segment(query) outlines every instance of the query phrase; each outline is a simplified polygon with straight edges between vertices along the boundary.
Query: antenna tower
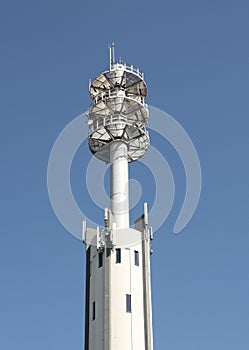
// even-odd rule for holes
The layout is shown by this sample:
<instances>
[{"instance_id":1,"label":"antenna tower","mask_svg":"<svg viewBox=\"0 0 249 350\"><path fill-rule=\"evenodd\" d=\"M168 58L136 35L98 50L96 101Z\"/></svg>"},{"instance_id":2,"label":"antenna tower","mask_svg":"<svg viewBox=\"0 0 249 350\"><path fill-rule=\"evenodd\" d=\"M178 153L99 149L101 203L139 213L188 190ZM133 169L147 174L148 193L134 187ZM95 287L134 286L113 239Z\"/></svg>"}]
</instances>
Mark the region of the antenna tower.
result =
<instances>
[{"instance_id":1,"label":"antenna tower","mask_svg":"<svg viewBox=\"0 0 249 350\"><path fill-rule=\"evenodd\" d=\"M88 112L88 141L90 150L98 159L110 164L110 208L104 209L104 228L88 228L84 222L83 229L83 240L86 245L86 285L85 350L153 350L150 269L150 259L152 232L148 225L147 203L144 204L144 214L136 220L134 227L130 228L129 213L128 163L138 160L145 154L149 147L149 136L146 126L149 117L148 108L145 102L147 90L143 72L132 65L115 61L114 43L108 47L110 51L109 69L98 75L89 85L89 89L92 103Z\"/></svg>"}]
</instances>

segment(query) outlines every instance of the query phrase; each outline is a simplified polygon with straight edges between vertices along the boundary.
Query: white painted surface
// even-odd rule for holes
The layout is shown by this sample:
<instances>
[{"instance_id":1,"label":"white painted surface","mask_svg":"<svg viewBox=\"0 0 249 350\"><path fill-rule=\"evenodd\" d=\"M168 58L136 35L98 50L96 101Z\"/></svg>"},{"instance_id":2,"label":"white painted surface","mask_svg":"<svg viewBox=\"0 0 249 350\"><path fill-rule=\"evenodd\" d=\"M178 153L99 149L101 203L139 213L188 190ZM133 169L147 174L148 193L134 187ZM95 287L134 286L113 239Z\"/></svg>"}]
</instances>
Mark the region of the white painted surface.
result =
<instances>
[{"instance_id":1,"label":"white painted surface","mask_svg":"<svg viewBox=\"0 0 249 350\"><path fill-rule=\"evenodd\" d=\"M90 299L89 346L89 350L145 350L145 340L144 303L148 302L144 296L144 291L142 247L141 241L135 245L125 248L121 247L121 263L116 263L116 251L112 250L109 263L110 263L109 285L106 289L104 277L109 258L106 257L106 250L103 251L103 266L98 268L98 252L96 247L91 246L91 265L92 267L90 279ZM110 328L105 336L109 337L108 344L108 349L104 346L105 323L104 325L105 316L105 293L110 291L110 295L109 306L106 310L109 314L107 318L110 320ZM126 294L131 294L131 313L126 311ZM92 321L92 307L94 301L96 304L96 318ZM139 251L139 266L135 266L135 251ZM126 234L132 233L133 229L127 229ZM150 276L148 276L148 282L150 285Z\"/></svg>"},{"instance_id":2,"label":"white painted surface","mask_svg":"<svg viewBox=\"0 0 249 350\"><path fill-rule=\"evenodd\" d=\"M127 146L124 142L120 141L116 141L111 143L110 148L110 164L111 162L110 171L110 190L111 210L113 214L115 223L117 228L124 228L129 227L129 210L128 177L128 165Z\"/></svg>"}]
</instances>

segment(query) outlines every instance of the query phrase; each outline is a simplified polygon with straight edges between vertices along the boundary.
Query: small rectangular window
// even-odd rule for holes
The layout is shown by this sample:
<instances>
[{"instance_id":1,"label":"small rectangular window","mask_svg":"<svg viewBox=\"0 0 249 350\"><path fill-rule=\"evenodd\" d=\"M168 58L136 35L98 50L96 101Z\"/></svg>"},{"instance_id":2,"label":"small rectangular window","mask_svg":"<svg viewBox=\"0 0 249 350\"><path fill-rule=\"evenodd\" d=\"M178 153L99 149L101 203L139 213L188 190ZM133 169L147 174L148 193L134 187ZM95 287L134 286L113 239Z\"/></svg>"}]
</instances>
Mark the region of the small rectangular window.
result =
<instances>
[{"instance_id":1,"label":"small rectangular window","mask_svg":"<svg viewBox=\"0 0 249 350\"><path fill-rule=\"evenodd\" d=\"M130 294L126 294L126 312L132 313L131 312L131 295Z\"/></svg>"},{"instance_id":2,"label":"small rectangular window","mask_svg":"<svg viewBox=\"0 0 249 350\"><path fill-rule=\"evenodd\" d=\"M110 257L111 253L111 248L106 248L106 257Z\"/></svg>"},{"instance_id":3,"label":"small rectangular window","mask_svg":"<svg viewBox=\"0 0 249 350\"><path fill-rule=\"evenodd\" d=\"M116 250L116 263L121 263L121 250L122 249L118 248Z\"/></svg>"},{"instance_id":4,"label":"small rectangular window","mask_svg":"<svg viewBox=\"0 0 249 350\"><path fill-rule=\"evenodd\" d=\"M92 307L92 320L95 320L96 314L96 304L97 303L93 302Z\"/></svg>"},{"instance_id":5,"label":"small rectangular window","mask_svg":"<svg viewBox=\"0 0 249 350\"><path fill-rule=\"evenodd\" d=\"M99 252L98 257L98 266L99 268L103 266L103 252Z\"/></svg>"},{"instance_id":6,"label":"small rectangular window","mask_svg":"<svg viewBox=\"0 0 249 350\"><path fill-rule=\"evenodd\" d=\"M134 251L134 262L136 266L139 266L139 252L138 251Z\"/></svg>"}]
</instances>

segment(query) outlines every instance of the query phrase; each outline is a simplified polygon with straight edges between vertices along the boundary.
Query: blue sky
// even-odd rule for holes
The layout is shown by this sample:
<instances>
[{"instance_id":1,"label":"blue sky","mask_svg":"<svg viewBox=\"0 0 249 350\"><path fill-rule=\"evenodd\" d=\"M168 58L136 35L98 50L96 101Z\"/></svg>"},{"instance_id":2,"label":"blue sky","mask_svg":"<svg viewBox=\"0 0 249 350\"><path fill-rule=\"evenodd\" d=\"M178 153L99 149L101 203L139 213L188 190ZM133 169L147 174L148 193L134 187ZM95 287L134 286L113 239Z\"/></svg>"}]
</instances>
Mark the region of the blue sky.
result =
<instances>
[{"instance_id":1,"label":"blue sky","mask_svg":"<svg viewBox=\"0 0 249 350\"><path fill-rule=\"evenodd\" d=\"M168 112L185 128L195 145L202 165L203 185L199 206L189 225L177 236L173 235L172 229L182 203L185 186L184 171L176 153L156 135L152 135L152 142L161 148L173 171L176 184L176 196L173 208L168 220L156 235L153 245L152 272L155 350L165 350L249 349L249 267L248 158L248 104L249 70L248 18L249 6L247 1L149 1L127 2L53 1L23 1L2 2L0 20L1 63L0 67L1 117L1 177L0 310L0 348L5 350L20 349L82 349L84 317L84 246L64 230L53 213L47 193L46 182L47 161L53 144L60 131L75 117L87 109L90 103L87 81L108 65L108 43L115 41L118 56L144 70L148 87L148 103ZM83 165L89 154L86 147L82 146L75 158L72 188L81 206L90 205L83 184ZM143 195L149 201L153 196L148 175L145 179ZM139 165L132 165L132 175L140 174ZM100 215L98 210L92 206L92 215Z\"/></svg>"}]
</instances>

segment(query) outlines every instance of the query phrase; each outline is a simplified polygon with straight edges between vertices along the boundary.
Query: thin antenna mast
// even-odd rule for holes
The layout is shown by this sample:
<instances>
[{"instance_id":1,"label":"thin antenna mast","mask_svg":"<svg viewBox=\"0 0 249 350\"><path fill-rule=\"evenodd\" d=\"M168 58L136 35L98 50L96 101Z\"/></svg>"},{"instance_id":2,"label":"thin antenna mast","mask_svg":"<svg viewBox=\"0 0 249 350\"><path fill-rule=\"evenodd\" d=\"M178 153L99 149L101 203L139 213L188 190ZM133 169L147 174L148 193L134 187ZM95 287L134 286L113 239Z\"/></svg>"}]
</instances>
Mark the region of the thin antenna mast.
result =
<instances>
[{"instance_id":1,"label":"thin antenna mast","mask_svg":"<svg viewBox=\"0 0 249 350\"><path fill-rule=\"evenodd\" d=\"M109 61L110 66L110 70L112 66L115 62L115 46L113 42L110 46L109 44L110 63Z\"/></svg>"}]
</instances>

